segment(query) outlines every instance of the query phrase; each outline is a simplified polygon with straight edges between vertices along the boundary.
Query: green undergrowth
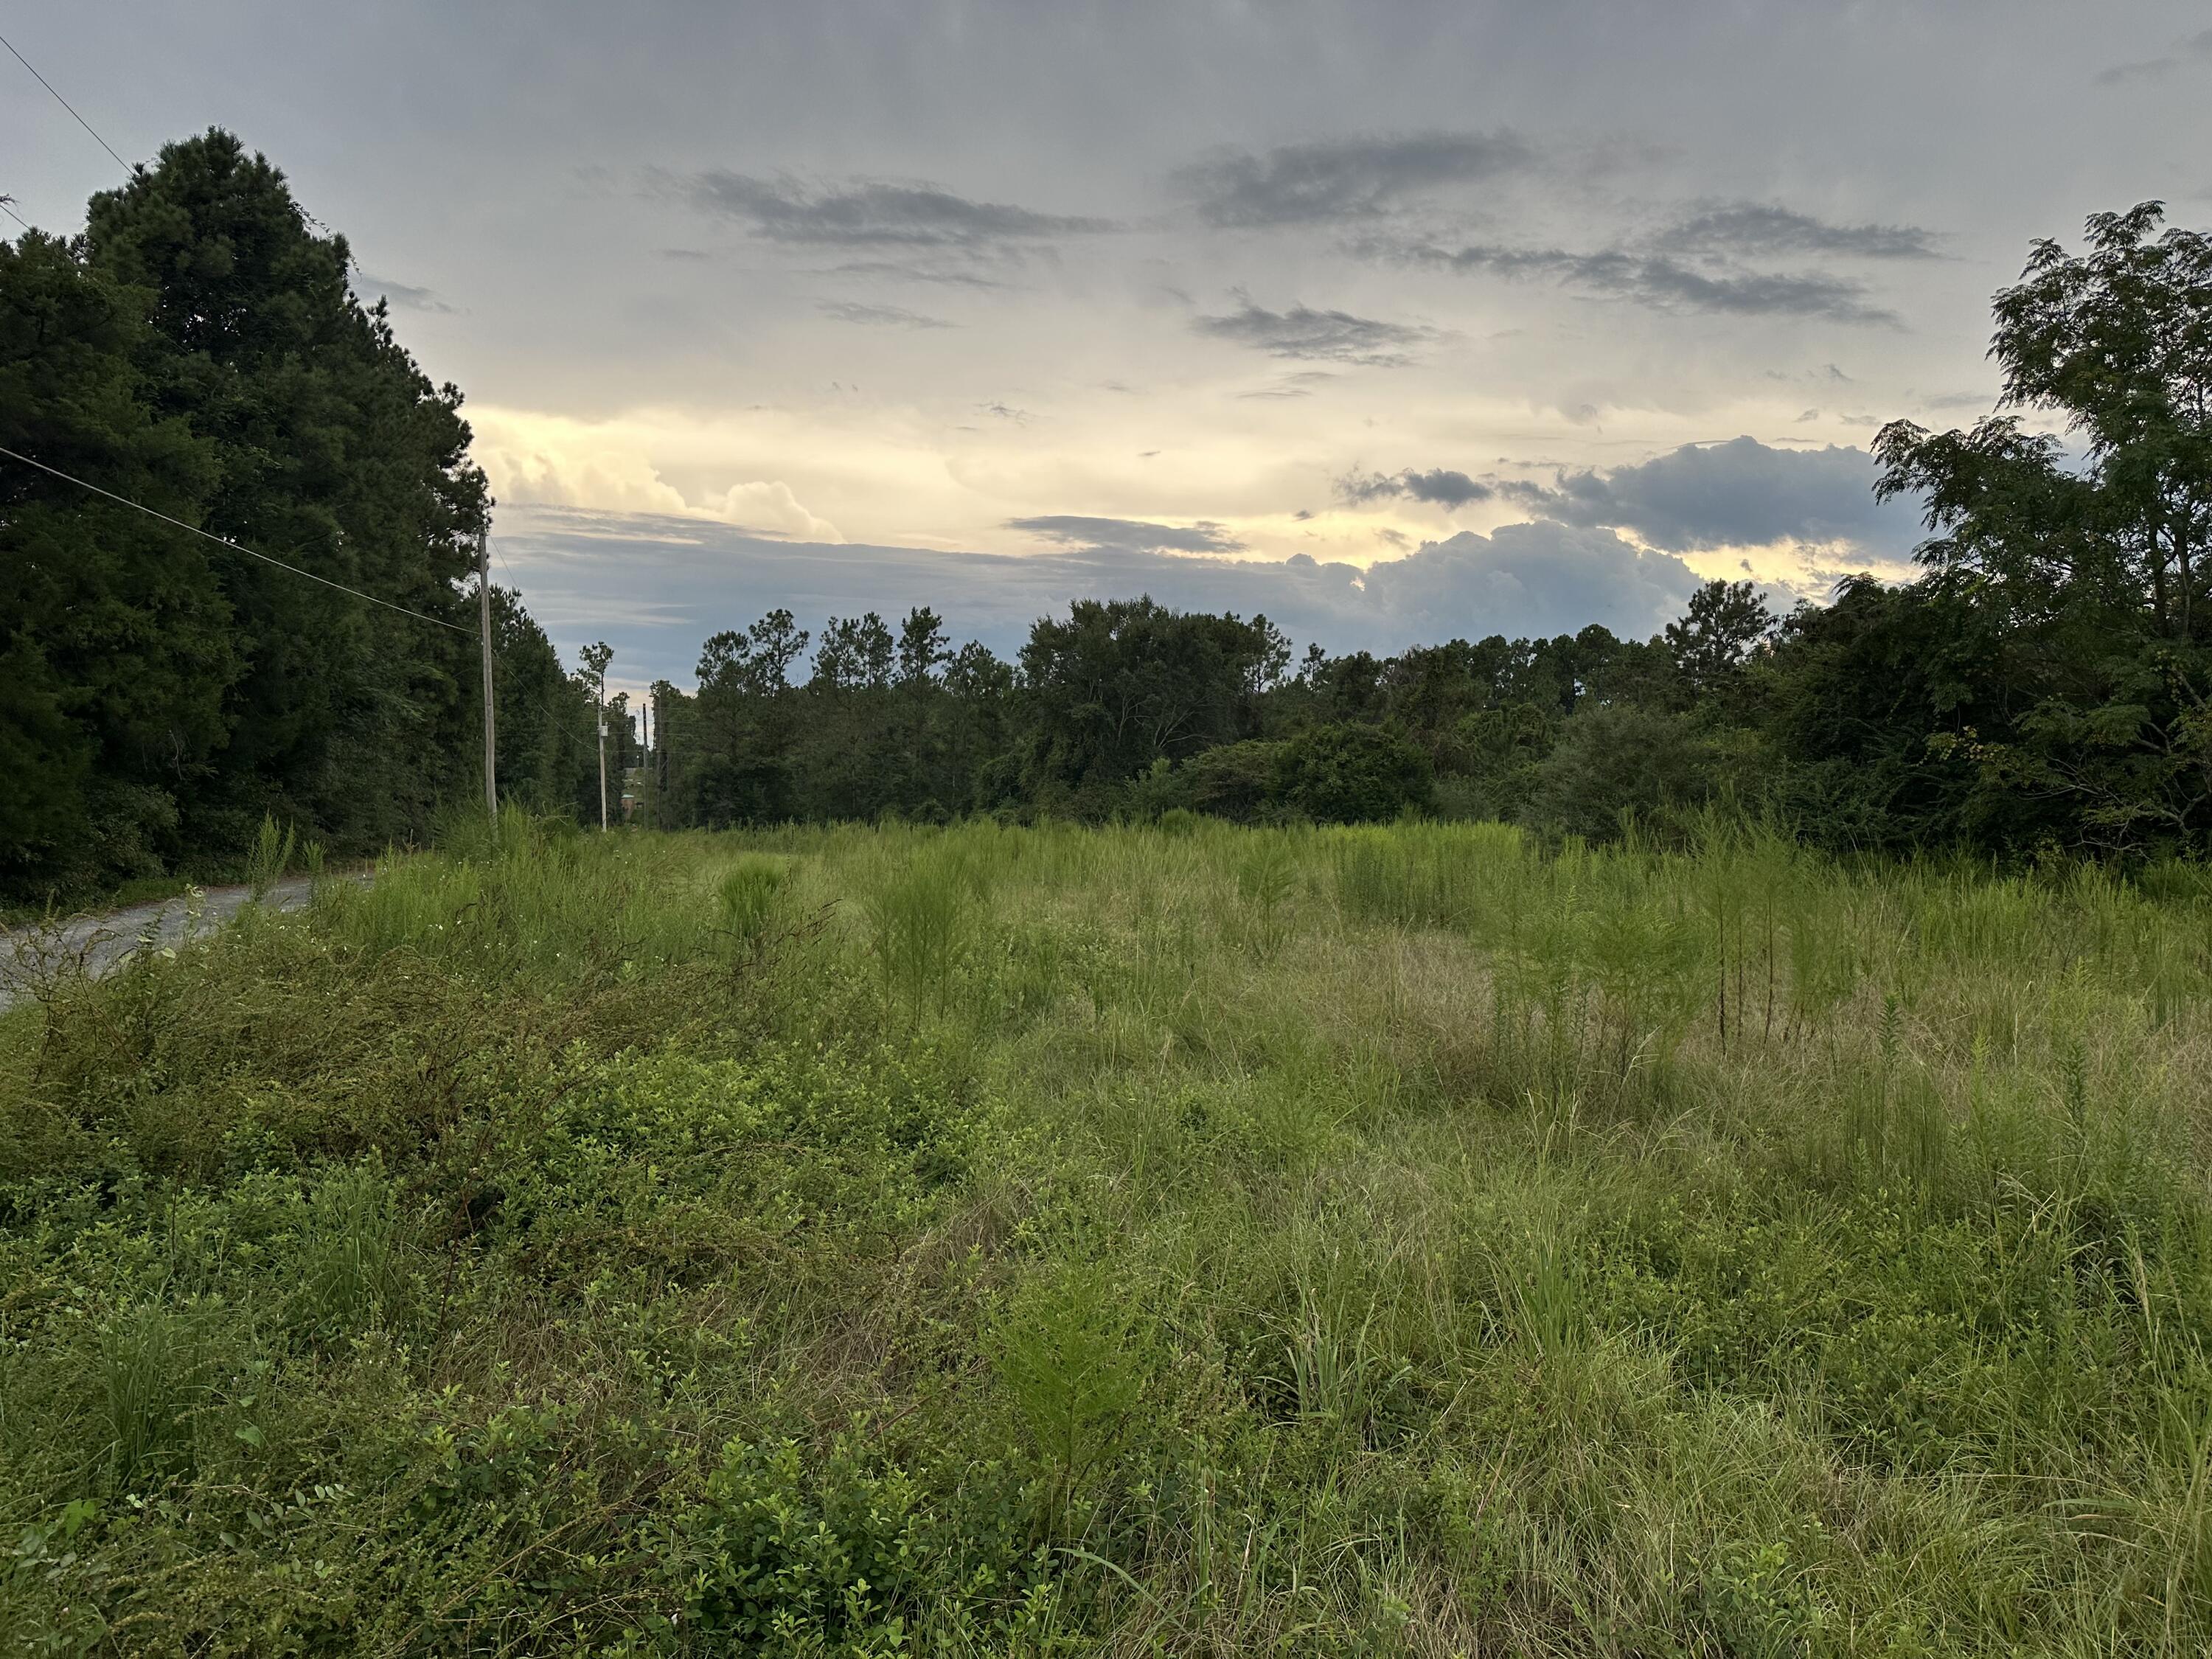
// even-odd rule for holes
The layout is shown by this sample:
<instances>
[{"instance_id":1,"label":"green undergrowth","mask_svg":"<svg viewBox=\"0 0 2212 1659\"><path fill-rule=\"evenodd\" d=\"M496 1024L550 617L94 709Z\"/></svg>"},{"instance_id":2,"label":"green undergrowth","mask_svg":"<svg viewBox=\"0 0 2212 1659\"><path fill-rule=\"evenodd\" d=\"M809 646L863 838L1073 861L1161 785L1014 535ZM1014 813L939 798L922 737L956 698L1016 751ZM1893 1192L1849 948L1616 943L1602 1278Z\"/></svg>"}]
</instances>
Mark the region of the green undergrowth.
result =
<instances>
[{"instance_id":1,"label":"green undergrowth","mask_svg":"<svg viewBox=\"0 0 2212 1659\"><path fill-rule=\"evenodd\" d=\"M216 939L92 981L51 967L0 1024L0 1632L21 1652L171 1654L2177 1654L2212 1641L2212 1220L2205 1188L2212 891L2196 871L1844 869L1716 821L1696 851L1540 849L1497 827L845 830L714 836L575 836L508 817L282 914L255 906Z\"/></svg>"}]
</instances>

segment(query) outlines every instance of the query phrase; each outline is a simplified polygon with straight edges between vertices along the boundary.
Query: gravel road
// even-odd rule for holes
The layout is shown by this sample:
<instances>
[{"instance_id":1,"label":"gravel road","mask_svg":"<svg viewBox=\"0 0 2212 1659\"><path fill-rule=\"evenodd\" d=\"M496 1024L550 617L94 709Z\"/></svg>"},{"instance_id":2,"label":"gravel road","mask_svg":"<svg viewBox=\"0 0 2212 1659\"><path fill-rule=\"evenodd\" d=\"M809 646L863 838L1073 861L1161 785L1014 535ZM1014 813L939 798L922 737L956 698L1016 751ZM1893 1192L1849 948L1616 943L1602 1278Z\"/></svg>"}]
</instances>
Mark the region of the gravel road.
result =
<instances>
[{"instance_id":1,"label":"gravel road","mask_svg":"<svg viewBox=\"0 0 2212 1659\"><path fill-rule=\"evenodd\" d=\"M71 917L55 928L29 927L0 933L0 1011L8 1008L25 993L21 981L26 969L37 958L82 953L87 969L95 975L106 972L141 947L141 939L151 934L151 949L173 945L191 933L204 933L219 928L252 900L250 885L208 888L196 926L183 896L129 907L107 913ZM276 908L293 908L306 904L312 890L309 878L296 876L270 886L263 902Z\"/></svg>"}]
</instances>

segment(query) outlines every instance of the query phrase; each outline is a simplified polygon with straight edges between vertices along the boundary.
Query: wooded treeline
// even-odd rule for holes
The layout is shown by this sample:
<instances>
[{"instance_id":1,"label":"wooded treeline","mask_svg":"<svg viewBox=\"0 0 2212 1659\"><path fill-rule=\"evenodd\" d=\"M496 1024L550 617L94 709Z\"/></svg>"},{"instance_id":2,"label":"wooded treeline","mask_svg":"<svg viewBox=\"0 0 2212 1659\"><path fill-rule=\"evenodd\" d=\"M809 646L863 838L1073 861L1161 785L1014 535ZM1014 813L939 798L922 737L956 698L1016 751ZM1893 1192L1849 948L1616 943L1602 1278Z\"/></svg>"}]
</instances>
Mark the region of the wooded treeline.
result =
<instances>
[{"instance_id":1,"label":"wooded treeline","mask_svg":"<svg viewBox=\"0 0 2212 1659\"><path fill-rule=\"evenodd\" d=\"M433 386L394 337L383 301L365 308L351 289L346 242L311 226L276 169L222 131L166 147L157 162L90 202L85 231L67 240L31 230L0 249L0 445L178 520L451 626L442 629L236 552L33 468L0 458L0 896L36 901L169 870L219 867L237 856L266 813L349 850L427 836L442 802L467 798L479 769L475 542L490 505L454 386ZM550 808L580 807L593 767L588 696L511 593L501 594L497 623L501 774L510 792Z\"/></svg>"},{"instance_id":2,"label":"wooded treeline","mask_svg":"<svg viewBox=\"0 0 2212 1659\"><path fill-rule=\"evenodd\" d=\"M1677 823L1717 800L1776 814L1818 842L1868 851L1964 846L2005 855L2203 849L2212 817L2212 239L2163 226L2156 204L2093 219L2080 254L2044 241L1995 307L2003 411L1960 432L1893 423L1875 441L1881 490L1923 501L1930 532L1914 582L1847 580L1830 604L1772 617L1747 582L1709 584L1659 637L1455 640L1382 659L1296 649L1265 617L1179 614L1144 599L1081 602L1037 623L1013 661L951 641L934 611L831 619L813 635L785 611L705 642L694 691L653 688L649 756L626 708L611 717L610 793L641 757L642 821L665 827L979 814L1155 817L1181 810L1256 821L1380 819L1410 811L1507 818L1589 837ZM12 461L0 465L0 898L34 901L235 859L266 814L346 851L422 838L479 793L473 550L491 505L453 386L434 386L350 284L347 245L309 222L270 163L212 131L93 199L83 234L0 244L0 446L386 603L382 609ZM599 812L591 696L510 591L495 588L500 782L507 798L590 823Z\"/></svg>"},{"instance_id":3,"label":"wooded treeline","mask_svg":"<svg viewBox=\"0 0 2212 1659\"><path fill-rule=\"evenodd\" d=\"M1177 615L1146 601L1078 602L1066 617L1042 620L1012 664L973 644L952 652L933 613L830 620L805 673L794 672L811 641L787 611L707 642L694 695L657 686L651 814L666 825L988 813L1152 816L1180 809L1249 819L1388 817L1409 810L1504 817L1589 837L1615 834L1632 818L1656 831L1717 800L1776 815L1817 842L1885 853L1960 846L2003 855L2202 851L2212 814L2212 238L2167 228L2154 204L2091 219L2083 252L2039 241L2021 283L1997 295L1992 355L2004 375L2001 411L1960 432L1892 422L1875 441L1880 492L1922 501L1929 532L1911 583L1847 579L1828 604L1771 616L1749 582L1709 584L1660 637L1623 641L1598 626L1550 640L1458 640L1392 656L1293 654L1266 618Z\"/></svg>"}]
</instances>

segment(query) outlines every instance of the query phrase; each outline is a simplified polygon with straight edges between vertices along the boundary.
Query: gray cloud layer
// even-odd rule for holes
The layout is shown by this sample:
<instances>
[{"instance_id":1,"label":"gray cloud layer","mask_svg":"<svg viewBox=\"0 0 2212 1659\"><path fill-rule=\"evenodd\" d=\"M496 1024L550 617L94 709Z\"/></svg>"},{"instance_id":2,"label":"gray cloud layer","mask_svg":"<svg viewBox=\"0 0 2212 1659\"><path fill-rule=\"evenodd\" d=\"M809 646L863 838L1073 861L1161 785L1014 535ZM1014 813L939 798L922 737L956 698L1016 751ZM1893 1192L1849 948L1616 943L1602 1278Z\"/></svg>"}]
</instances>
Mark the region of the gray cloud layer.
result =
<instances>
[{"instance_id":1,"label":"gray cloud layer","mask_svg":"<svg viewBox=\"0 0 2212 1659\"><path fill-rule=\"evenodd\" d=\"M1011 556L770 541L698 520L522 506L501 507L501 541L529 605L567 656L598 637L617 648L616 682L636 684L660 676L689 685L700 643L708 635L785 605L805 623L872 609L893 617L920 604L936 607L956 637L977 637L1006 656L1017 650L1033 621L1079 597L1152 597L1177 608L1267 614L1299 641L1386 653L1455 637L1568 634L1596 622L1629 637L1648 637L1679 612L1698 579L1671 554L1642 552L1607 530L1541 522L1503 526L1487 536L1465 532L1364 569L1299 556L1281 562L1201 556L1091 539L1073 526L1132 521L1054 519L1078 544L1063 552ZM611 538L623 544L620 560L606 556Z\"/></svg>"},{"instance_id":2,"label":"gray cloud layer","mask_svg":"<svg viewBox=\"0 0 2212 1659\"><path fill-rule=\"evenodd\" d=\"M1550 277L1565 285L1658 308L1739 315L1815 316L1853 323L1895 324L1894 313L1867 303L1863 284L1824 272L1798 273L1697 270L1673 258L1613 248L1584 254L1558 248L1524 249L1474 243L1455 250L1431 244L1369 244L1361 251L1413 264L1462 272L1486 271L1513 279Z\"/></svg>"},{"instance_id":3,"label":"gray cloud layer","mask_svg":"<svg viewBox=\"0 0 2212 1659\"><path fill-rule=\"evenodd\" d=\"M1191 553L1238 551L1244 546L1217 523L1204 520L1185 527L1115 518L1065 514L1032 516L1008 520L1005 527L1029 532L1051 542L1097 552L1170 550Z\"/></svg>"},{"instance_id":4,"label":"gray cloud layer","mask_svg":"<svg viewBox=\"0 0 2212 1659\"><path fill-rule=\"evenodd\" d=\"M858 260L846 262L830 268L829 274L854 276L918 282L982 290L1004 289L1008 284L965 270L933 268L911 263L890 260Z\"/></svg>"},{"instance_id":5,"label":"gray cloud layer","mask_svg":"<svg viewBox=\"0 0 2212 1659\"><path fill-rule=\"evenodd\" d=\"M1936 257L1933 233L1916 227L1873 224L1835 225L1779 205L1738 203L1708 207L1669 228L1660 239L1662 246L1680 251L1721 256L1810 254L1877 258L1928 258Z\"/></svg>"},{"instance_id":6,"label":"gray cloud layer","mask_svg":"<svg viewBox=\"0 0 2212 1659\"><path fill-rule=\"evenodd\" d=\"M1237 312L1224 315L1200 315L1191 325L1200 334L1243 344L1284 359L1340 362L1373 367L1399 367L1410 361L1407 349L1433 337L1433 330L1364 318L1339 310L1321 310L1294 303L1287 312L1267 311L1244 297Z\"/></svg>"},{"instance_id":7,"label":"gray cloud layer","mask_svg":"<svg viewBox=\"0 0 2212 1659\"><path fill-rule=\"evenodd\" d=\"M975 248L1114 229L1110 220L1043 213L1009 204L975 201L925 182L863 178L828 185L784 175L772 179L712 169L681 181L678 188L695 206L744 224L756 234L775 240L805 244Z\"/></svg>"},{"instance_id":8,"label":"gray cloud layer","mask_svg":"<svg viewBox=\"0 0 2212 1659\"><path fill-rule=\"evenodd\" d=\"M1438 468L1425 471L1408 469L1394 475L1350 473L1336 481L1336 492L1341 499L1355 503L1366 503L1386 498L1403 498L1452 507L1490 499L1496 492L1492 485L1474 479L1462 471Z\"/></svg>"},{"instance_id":9,"label":"gray cloud layer","mask_svg":"<svg viewBox=\"0 0 2212 1659\"><path fill-rule=\"evenodd\" d=\"M2207 29L2178 44L2171 52L2154 58L2117 64L2102 71L2094 78L2100 86L2118 86L2137 81L2164 77L2185 67L2212 64L2212 29Z\"/></svg>"},{"instance_id":10,"label":"gray cloud layer","mask_svg":"<svg viewBox=\"0 0 2212 1659\"><path fill-rule=\"evenodd\" d=\"M1784 541L1845 542L1870 553L1895 558L1907 553L1921 534L1916 508L1905 500L1880 502L1873 495L1874 463L1867 451L1840 446L1804 450L1775 448L1743 435L1723 444L1683 447L1643 463L1606 470L1561 472L1552 486L1522 483L1503 483L1501 493L1534 511L1572 526L1625 527L1656 547L1678 552Z\"/></svg>"},{"instance_id":11,"label":"gray cloud layer","mask_svg":"<svg viewBox=\"0 0 2212 1659\"><path fill-rule=\"evenodd\" d=\"M1479 180L1529 167L1536 159L1529 146L1510 131L1492 133L1443 132L1345 137L1278 147L1259 154L1237 150L1218 155L1179 170L1175 181L1194 200L1200 218L1218 228L1260 228L1349 220L1374 216L1424 189Z\"/></svg>"}]
</instances>

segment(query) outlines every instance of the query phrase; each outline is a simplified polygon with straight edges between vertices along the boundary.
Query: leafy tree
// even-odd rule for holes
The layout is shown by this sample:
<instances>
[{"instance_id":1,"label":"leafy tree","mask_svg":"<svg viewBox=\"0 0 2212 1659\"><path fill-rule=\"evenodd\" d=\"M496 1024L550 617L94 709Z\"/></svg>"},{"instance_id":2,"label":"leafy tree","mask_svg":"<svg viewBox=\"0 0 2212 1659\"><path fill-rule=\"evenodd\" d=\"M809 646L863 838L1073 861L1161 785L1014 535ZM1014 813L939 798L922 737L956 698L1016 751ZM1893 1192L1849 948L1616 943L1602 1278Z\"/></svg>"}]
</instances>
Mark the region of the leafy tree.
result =
<instances>
[{"instance_id":1,"label":"leafy tree","mask_svg":"<svg viewBox=\"0 0 2212 1659\"><path fill-rule=\"evenodd\" d=\"M1553 747L1563 720L1556 713L1526 702L1484 708L1465 714L1438 743L1439 769L1455 781L1454 796L1461 810L1474 815L1510 821L1533 789L1536 769Z\"/></svg>"},{"instance_id":2,"label":"leafy tree","mask_svg":"<svg viewBox=\"0 0 2212 1659\"><path fill-rule=\"evenodd\" d=\"M1046 794L1086 792L1095 802L1103 788L1118 787L1161 757L1173 760L1248 734L1254 726L1255 690L1285 665L1288 649L1265 620L1174 612L1146 598L1131 601L1077 600L1066 621L1041 619L1020 654L1021 694L1027 740L1024 776L1031 790Z\"/></svg>"},{"instance_id":3,"label":"leafy tree","mask_svg":"<svg viewBox=\"0 0 2212 1659\"><path fill-rule=\"evenodd\" d=\"M951 786L945 802L957 810L1006 805L1017 795L1018 771L1009 732L1015 696L1014 669L979 642L970 641L953 653L943 674L945 763Z\"/></svg>"},{"instance_id":4,"label":"leafy tree","mask_svg":"<svg viewBox=\"0 0 2212 1659\"><path fill-rule=\"evenodd\" d=\"M2001 842L2016 839L2027 826L2008 819L2005 798L1987 789L1958 744L1962 735L2002 714L2003 694L1997 641L1988 615L1957 592L1922 583L1893 587L1863 575L1845 580L1830 606L1802 605L1784 624L1778 650L1754 671L1763 733L1788 763L1778 778L1779 791L1802 835L1840 848L1900 852L1975 839Z\"/></svg>"},{"instance_id":5,"label":"leafy tree","mask_svg":"<svg viewBox=\"0 0 2212 1659\"><path fill-rule=\"evenodd\" d=\"M770 611L742 633L726 629L705 641L697 668L699 716L690 769L692 821L712 826L781 821L793 815L794 781L791 754L799 713L789 679L790 667L805 648L810 637L786 608Z\"/></svg>"},{"instance_id":6,"label":"leafy tree","mask_svg":"<svg viewBox=\"0 0 2212 1659\"><path fill-rule=\"evenodd\" d=\"M1984 784L2038 807L2018 815L2041 835L2117 849L2199 841L2212 825L2212 665L2206 549L2212 534L2212 238L2176 228L2157 234L2163 210L2154 203L2089 219L2087 251L2070 256L2055 241L2037 242L2021 282L1996 295L1993 355L2004 372L2003 405L2057 417L2083 448L2077 459L2055 435L2027 429L2019 413L1999 412L1967 431L1932 434L1908 422L1892 422L1875 440L1881 495L1919 494L1932 536L1917 551L1931 591L1955 596L1983 617L2006 696L1946 741L1979 767Z\"/></svg>"},{"instance_id":7,"label":"leafy tree","mask_svg":"<svg viewBox=\"0 0 2212 1659\"><path fill-rule=\"evenodd\" d=\"M897 684L910 693L923 690L934 683L941 669L954 658L945 639L942 621L932 609L923 607L914 609L901 625L897 647Z\"/></svg>"},{"instance_id":8,"label":"leafy tree","mask_svg":"<svg viewBox=\"0 0 2212 1659\"><path fill-rule=\"evenodd\" d=\"M890 633L879 615L872 611L858 619L831 617L825 625L813 665L812 687L835 691L860 689L880 690L890 685L896 649Z\"/></svg>"}]
</instances>

